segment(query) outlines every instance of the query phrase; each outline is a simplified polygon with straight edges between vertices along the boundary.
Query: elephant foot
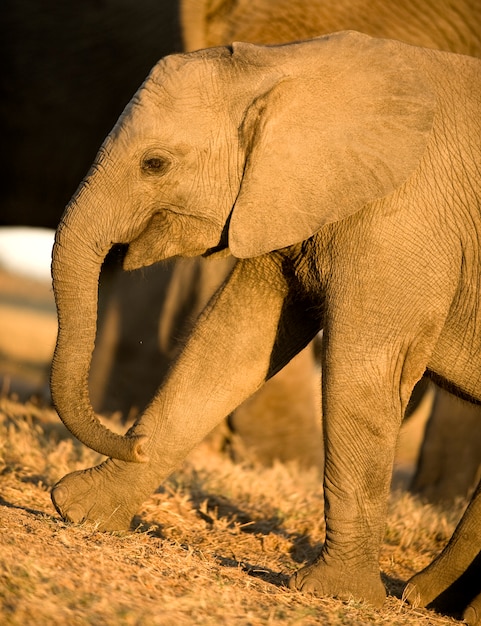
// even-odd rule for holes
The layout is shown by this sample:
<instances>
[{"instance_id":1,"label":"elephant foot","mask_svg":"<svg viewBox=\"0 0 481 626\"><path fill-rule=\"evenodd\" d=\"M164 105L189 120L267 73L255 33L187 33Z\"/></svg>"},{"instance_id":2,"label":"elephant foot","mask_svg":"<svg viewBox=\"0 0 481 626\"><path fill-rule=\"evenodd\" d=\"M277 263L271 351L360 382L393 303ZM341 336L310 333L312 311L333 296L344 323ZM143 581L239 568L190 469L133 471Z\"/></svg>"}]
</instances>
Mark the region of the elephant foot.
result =
<instances>
[{"instance_id":1,"label":"elephant foot","mask_svg":"<svg viewBox=\"0 0 481 626\"><path fill-rule=\"evenodd\" d=\"M481 594L480 594L474 598L465 610L463 614L463 621L469 626L481 626Z\"/></svg>"},{"instance_id":2,"label":"elephant foot","mask_svg":"<svg viewBox=\"0 0 481 626\"><path fill-rule=\"evenodd\" d=\"M481 626L481 584L477 575L473 576L470 568L461 574L456 575L445 569L440 569L435 561L429 567L414 576L408 581L403 594L403 598L414 607L425 607L439 613L462 619L471 626Z\"/></svg>"},{"instance_id":3,"label":"elephant foot","mask_svg":"<svg viewBox=\"0 0 481 626\"><path fill-rule=\"evenodd\" d=\"M139 505L138 499L130 497L132 491L119 475L117 463L109 459L101 465L81 471L77 471L67 475L63 478L53 487L51 495L52 501L57 511L64 520L78 524L88 522L94 524L98 530L125 530L129 529L131 521Z\"/></svg>"},{"instance_id":4,"label":"elephant foot","mask_svg":"<svg viewBox=\"0 0 481 626\"><path fill-rule=\"evenodd\" d=\"M319 560L312 565L301 568L289 579L289 588L321 596L329 596L344 600L349 600L353 599L366 602L376 607L382 607L386 597L386 592L378 572L374 573L370 571L352 569L348 570L340 570Z\"/></svg>"}]
</instances>

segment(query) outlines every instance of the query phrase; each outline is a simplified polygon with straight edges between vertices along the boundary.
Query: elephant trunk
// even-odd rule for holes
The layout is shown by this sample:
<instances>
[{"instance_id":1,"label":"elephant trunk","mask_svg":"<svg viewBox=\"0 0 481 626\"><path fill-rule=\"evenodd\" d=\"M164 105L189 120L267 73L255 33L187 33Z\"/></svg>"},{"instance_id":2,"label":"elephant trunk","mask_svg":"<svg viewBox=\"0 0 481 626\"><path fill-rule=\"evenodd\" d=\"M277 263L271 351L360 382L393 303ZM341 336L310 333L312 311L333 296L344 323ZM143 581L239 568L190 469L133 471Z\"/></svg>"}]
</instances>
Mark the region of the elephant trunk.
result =
<instances>
[{"instance_id":1,"label":"elephant trunk","mask_svg":"<svg viewBox=\"0 0 481 626\"><path fill-rule=\"evenodd\" d=\"M91 199L84 200L82 196L92 196L88 190L81 190L67 208L57 231L52 256L52 274L59 326L56 346L52 365L51 382L52 399L60 417L67 428L83 443L102 454L125 461L145 462L147 458L143 452L142 445L146 438L127 434L123 436L116 434L103 426L96 416L91 405L88 389L88 378L96 331L99 275L103 261L113 242L121 240L105 226L103 234L99 234L98 204L94 207ZM95 236L88 235L95 227Z\"/></svg>"}]
</instances>

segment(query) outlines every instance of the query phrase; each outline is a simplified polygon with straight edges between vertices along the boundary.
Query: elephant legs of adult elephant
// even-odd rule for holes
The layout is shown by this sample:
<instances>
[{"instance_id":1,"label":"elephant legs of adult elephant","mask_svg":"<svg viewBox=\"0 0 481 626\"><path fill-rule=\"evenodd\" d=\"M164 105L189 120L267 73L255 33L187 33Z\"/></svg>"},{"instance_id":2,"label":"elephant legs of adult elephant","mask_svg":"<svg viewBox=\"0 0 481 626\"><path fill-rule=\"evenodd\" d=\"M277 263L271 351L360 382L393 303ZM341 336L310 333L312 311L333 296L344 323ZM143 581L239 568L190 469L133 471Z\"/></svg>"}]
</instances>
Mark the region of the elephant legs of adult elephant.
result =
<instances>
[{"instance_id":1,"label":"elephant legs of adult elephant","mask_svg":"<svg viewBox=\"0 0 481 626\"><path fill-rule=\"evenodd\" d=\"M302 467L315 467L322 471L324 454L321 419L320 392L320 371L316 367L312 343L301 352L282 370L275 376L264 384L262 388L237 408L227 421L229 429L225 439L228 449L235 460L253 459L267 465L276 460L284 462L294 461Z\"/></svg>"},{"instance_id":2,"label":"elephant legs of adult elephant","mask_svg":"<svg viewBox=\"0 0 481 626\"><path fill-rule=\"evenodd\" d=\"M475 486L480 477L481 463L481 407L464 401L437 387L432 411L427 424L416 471L411 486L413 492L432 502L449 502L458 497L465 497Z\"/></svg>"},{"instance_id":3,"label":"elephant legs of adult elephant","mask_svg":"<svg viewBox=\"0 0 481 626\"><path fill-rule=\"evenodd\" d=\"M184 338L188 336L195 320L210 298L232 269L234 262L233 257L211 261L200 258L168 260L140 270L126 272L121 270L117 262L113 275L101 276L98 329L89 380L90 395L95 411L106 413L121 412L124 421L145 409L158 387L164 380L170 365L179 352Z\"/></svg>"},{"instance_id":4,"label":"elephant legs of adult elephant","mask_svg":"<svg viewBox=\"0 0 481 626\"><path fill-rule=\"evenodd\" d=\"M138 271L117 273L108 279L101 294L99 312L99 328L90 375L90 393L95 411L107 413L120 412L125 420L143 411L164 379L173 360L178 354L196 319L212 295L227 277L234 265L234 258L229 257L217 260L183 259L161 263ZM235 460L254 460L270 466L274 461L296 461L301 467L315 467L322 471L323 457L320 398L320 375L315 362L312 343L231 415L228 420L209 437L214 448L228 451Z\"/></svg>"}]
</instances>

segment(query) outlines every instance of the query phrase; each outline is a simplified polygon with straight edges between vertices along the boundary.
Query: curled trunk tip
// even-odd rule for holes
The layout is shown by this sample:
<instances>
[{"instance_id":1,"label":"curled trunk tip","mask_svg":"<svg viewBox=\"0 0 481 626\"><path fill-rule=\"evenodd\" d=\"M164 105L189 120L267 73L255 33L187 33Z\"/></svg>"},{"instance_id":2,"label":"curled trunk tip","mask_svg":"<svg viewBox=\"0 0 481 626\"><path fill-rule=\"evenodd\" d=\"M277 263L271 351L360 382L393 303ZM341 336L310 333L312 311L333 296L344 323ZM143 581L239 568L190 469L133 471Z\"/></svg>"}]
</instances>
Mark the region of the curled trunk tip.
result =
<instances>
[{"instance_id":1,"label":"curled trunk tip","mask_svg":"<svg viewBox=\"0 0 481 626\"><path fill-rule=\"evenodd\" d=\"M150 460L148 456L144 451L144 446L148 437L141 435L118 435L106 429L105 437L100 444L98 439L91 440L83 435L81 441L86 445L103 455L119 460L127 462L140 463L146 463ZM101 424L99 427L104 428Z\"/></svg>"},{"instance_id":2,"label":"curled trunk tip","mask_svg":"<svg viewBox=\"0 0 481 626\"><path fill-rule=\"evenodd\" d=\"M144 446L147 441L147 437L142 435L128 435L120 436L113 450L111 450L101 445L98 451L101 453L116 459L128 462L143 463L147 463L150 459L144 450Z\"/></svg>"}]
</instances>

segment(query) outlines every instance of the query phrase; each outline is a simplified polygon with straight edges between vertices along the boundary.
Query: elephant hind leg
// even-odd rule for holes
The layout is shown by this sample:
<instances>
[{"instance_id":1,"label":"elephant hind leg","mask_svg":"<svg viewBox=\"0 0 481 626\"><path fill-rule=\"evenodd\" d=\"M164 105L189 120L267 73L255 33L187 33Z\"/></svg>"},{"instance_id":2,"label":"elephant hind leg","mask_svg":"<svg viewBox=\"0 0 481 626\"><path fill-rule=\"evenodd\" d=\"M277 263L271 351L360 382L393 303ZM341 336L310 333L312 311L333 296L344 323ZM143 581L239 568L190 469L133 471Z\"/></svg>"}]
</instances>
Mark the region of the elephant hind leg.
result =
<instances>
[{"instance_id":1,"label":"elephant hind leg","mask_svg":"<svg viewBox=\"0 0 481 626\"><path fill-rule=\"evenodd\" d=\"M420 572L411 578L404 591L404 598L411 604L415 606L423 606L441 613L461 618L465 610L468 615L469 619L476 619L469 624L481 624L481 483L480 483L469 505L450 540L444 549L433 562Z\"/></svg>"},{"instance_id":2,"label":"elephant hind leg","mask_svg":"<svg viewBox=\"0 0 481 626\"><path fill-rule=\"evenodd\" d=\"M449 572L428 571L429 567L412 578L407 589L414 583L423 604L422 598L431 593L434 588L439 585L447 587L438 593L432 600L425 604L426 608L434 610L439 613L453 616L458 619L462 619L463 612L468 611L468 609L476 599L481 587L481 554L478 555L469 567L457 578L451 582ZM471 608L474 612L476 604Z\"/></svg>"}]
</instances>

